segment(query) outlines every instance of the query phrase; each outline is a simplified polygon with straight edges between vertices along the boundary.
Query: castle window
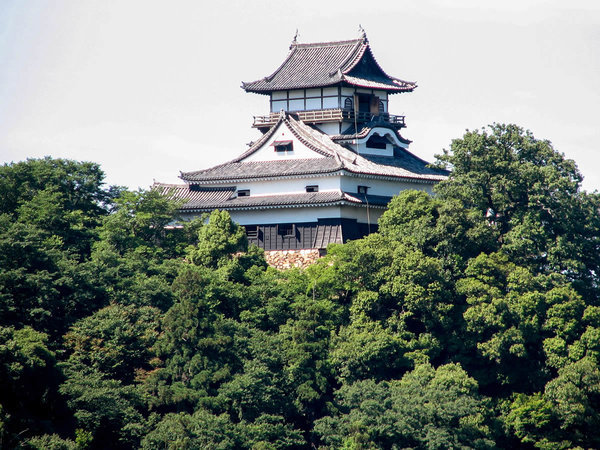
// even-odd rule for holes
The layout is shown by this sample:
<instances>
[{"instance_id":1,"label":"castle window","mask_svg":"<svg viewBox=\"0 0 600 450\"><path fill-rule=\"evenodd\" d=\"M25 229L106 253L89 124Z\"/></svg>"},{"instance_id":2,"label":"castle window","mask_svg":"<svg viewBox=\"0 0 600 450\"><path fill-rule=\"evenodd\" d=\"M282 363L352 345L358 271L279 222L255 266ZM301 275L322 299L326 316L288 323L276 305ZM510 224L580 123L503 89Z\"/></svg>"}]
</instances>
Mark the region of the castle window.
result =
<instances>
[{"instance_id":1,"label":"castle window","mask_svg":"<svg viewBox=\"0 0 600 450\"><path fill-rule=\"evenodd\" d=\"M382 101L379 101L378 104L378 110L380 115L384 114L385 112L385 110L384 105Z\"/></svg>"},{"instance_id":2,"label":"castle window","mask_svg":"<svg viewBox=\"0 0 600 450\"><path fill-rule=\"evenodd\" d=\"M295 235L295 224L278 224L277 227L278 234L282 236L283 237L294 237Z\"/></svg>"},{"instance_id":3,"label":"castle window","mask_svg":"<svg viewBox=\"0 0 600 450\"><path fill-rule=\"evenodd\" d=\"M384 137L376 135L372 135L368 140L366 143L366 147L368 148L377 149L386 149L386 145L388 142L386 137Z\"/></svg>"},{"instance_id":4,"label":"castle window","mask_svg":"<svg viewBox=\"0 0 600 450\"><path fill-rule=\"evenodd\" d=\"M369 187L368 186L364 186L360 185L358 186L357 187L357 193L362 194L367 194L368 192Z\"/></svg>"},{"instance_id":5,"label":"castle window","mask_svg":"<svg viewBox=\"0 0 600 450\"><path fill-rule=\"evenodd\" d=\"M319 188L318 185L307 185L306 188L306 192L309 193L319 192Z\"/></svg>"},{"instance_id":6,"label":"castle window","mask_svg":"<svg viewBox=\"0 0 600 450\"><path fill-rule=\"evenodd\" d=\"M246 197L250 196L250 190L248 189L241 189L237 191L237 197Z\"/></svg>"},{"instance_id":7,"label":"castle window","mask_svg":"<svg viewBox=\"0 0 600 450\"><path fill-rule=\"evenodd\" d=\"M276 141L272 144L274 148L275 152L286 152L293 151L293 141L289 140L284 140L286 141Z\"/></svg>"},{"instance_id":8,"label":"castle window","mask_svg":"<svg viewBox=\"0 0 600 450\"><path fill-rule=\"evenodd\" d=\"M353 102L351 98L347 97L344 102L344 109L349 110L353 110Z\"/></svg>"},{"instance_id":9,"label":"castle window","mask_svg":"<svg viewBox=\"0 0 600 450\"><path fill-rule=\"evenodd\" d=\"M254 239L258 238L258 226L256 225L247 225L246 227L245 225L246 234L249 239Z\"/></svg>"}]
</instances>

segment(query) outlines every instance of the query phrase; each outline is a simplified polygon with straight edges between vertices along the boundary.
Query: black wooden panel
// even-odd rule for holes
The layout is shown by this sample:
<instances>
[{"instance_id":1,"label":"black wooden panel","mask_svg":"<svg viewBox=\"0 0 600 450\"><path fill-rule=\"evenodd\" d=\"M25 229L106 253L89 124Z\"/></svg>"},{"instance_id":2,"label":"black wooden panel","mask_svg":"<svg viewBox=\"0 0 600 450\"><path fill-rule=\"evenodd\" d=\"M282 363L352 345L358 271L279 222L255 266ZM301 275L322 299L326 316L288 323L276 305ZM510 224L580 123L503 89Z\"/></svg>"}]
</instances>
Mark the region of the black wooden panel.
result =
<instances>
[{"instance_id":1,"label":"black wooden panel","mask_svg":"<svg viewBox=\"0 0 600 450\"><path fill-rule=\"evenodd\" d=\"M249 238L249 243L255 244L266 250L290 250L314 248L325 249L329 243L342 242L360 238L369 233L369 228L367 224L359 223L354 219L321 219L317 222L296 223L294 229L294 234L291 236L285 236L278 232L279 228L283 229L282 225L291 225L289 224L264 224L257 225L258 232L256 237ZM370 232L377 232L377 225L372 223Z\"/></svg>"}]
</instances>

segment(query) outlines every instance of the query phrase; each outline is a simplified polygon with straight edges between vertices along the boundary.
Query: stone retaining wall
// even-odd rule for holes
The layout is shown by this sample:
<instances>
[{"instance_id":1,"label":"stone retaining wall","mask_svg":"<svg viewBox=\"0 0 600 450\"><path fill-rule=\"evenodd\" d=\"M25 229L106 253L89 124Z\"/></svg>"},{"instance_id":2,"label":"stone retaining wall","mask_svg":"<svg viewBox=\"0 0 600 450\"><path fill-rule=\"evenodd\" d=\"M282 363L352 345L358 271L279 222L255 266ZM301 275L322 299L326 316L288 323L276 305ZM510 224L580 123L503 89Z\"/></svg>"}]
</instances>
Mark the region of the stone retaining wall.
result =
<instances>
[{"instance_id":1,"label":"stone retaining wall","mask_svg":"<svg viewBox=\"0 0 600 450\"><path fill-rule=\"evenodd\" d=\"M305 268L312 264L321 257L321 253L319 249L304 249L300 250L277 250L265 251L265 259L269 265L278 269L287 269L295 267L301 268Z\"/></svg>"}]
</instances>

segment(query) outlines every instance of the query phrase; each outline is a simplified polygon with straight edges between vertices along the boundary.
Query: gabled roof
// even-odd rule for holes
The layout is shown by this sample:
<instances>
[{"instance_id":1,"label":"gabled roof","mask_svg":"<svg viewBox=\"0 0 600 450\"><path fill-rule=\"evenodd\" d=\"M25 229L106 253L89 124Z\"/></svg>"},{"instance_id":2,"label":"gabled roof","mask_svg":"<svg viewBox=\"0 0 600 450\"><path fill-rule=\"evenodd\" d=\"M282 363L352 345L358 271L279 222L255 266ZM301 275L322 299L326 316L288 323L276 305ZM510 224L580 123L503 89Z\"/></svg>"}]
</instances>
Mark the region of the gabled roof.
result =
<instances>
[{"instance_id":1,"label":"gabled roof","mask_svg":"<svg viewBox=\"0 0 600 450\"><path fill-rule=\"evenodd\" d=\"M391 93L402 92L410 92L416 88L416 83L406 81L387 75L375 60L364 32L359 39L343 41L316 43L299 44L294 41L290 47L290 51L286 59L272 74L257 81L242 83L242 88L249 92L267 94L273 91L282 90L323 87L341 84L385 90Z\"/></svg>"},{"instance_id":2,"label":"gabled roof","mask_svg":"<svg viewBox=\"0 0 600 450\"><path fill-rule=\"evenodd\" d=\"M427 167L427 163L405 150L397 149L395 157L381 157L357 154L353 151L335 142L326 134L295 119L293 114L282 112L277 123L244 153L232 161L207 169L191 172L181 173L180 177L186 182L194 184L223 184L262 179L284 178L339 173L353 174L372 177L394 178L409 181L434 183L444 179L449 175L447 171ZM245 159L260 149L276 131L280 126L286 126L295 137L307 147L318 153L320 157L301 159L286 158L274 161L245 161Z\"/></svg>"}]
</instances>

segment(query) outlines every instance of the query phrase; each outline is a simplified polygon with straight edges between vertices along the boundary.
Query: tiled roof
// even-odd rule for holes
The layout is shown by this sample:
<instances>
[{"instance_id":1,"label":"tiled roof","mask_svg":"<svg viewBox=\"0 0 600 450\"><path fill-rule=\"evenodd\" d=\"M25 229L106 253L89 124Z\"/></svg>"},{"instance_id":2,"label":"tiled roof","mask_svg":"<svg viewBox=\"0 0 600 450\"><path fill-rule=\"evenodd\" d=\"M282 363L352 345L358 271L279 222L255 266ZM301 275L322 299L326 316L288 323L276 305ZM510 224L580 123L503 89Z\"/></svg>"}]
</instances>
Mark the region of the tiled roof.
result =
<instances>
[{"instance_id":1,"label":"tiled roof","mask_svg":"<svg viewBox=\"0 0 600 450\"><path fill-rule=\"evenodd\" d=\"M328 136L335 142L339 142L365 138L371 131L374 127L381 128L387 128L391 130L402 143L410 144L412 141L405 138L401 136L398 130L385 124L376 124L358 124L358 133L354 132L355 128L353 124L346 130L342 134L332 135Z\"/></svg>"},{"instance_id":2,"label":"tiled roof","mask_svg":"<svg viewBox=\"0 0 600 450\"><path fill-rule=\"evenodd\" d=\"M347 204L366 205L384 207L389 202L390 197L333 191L309 193L280 194L257 196L235 197L235 188L231 187L223 188L214 188L189 185L179 185L155 183L152 187L172 199L185 201L180 210L183 212L191 210L196 211L208 211L214 209L259 209L273 207L301 207L323 205Z\"/></svg>"},{"instance_id":3,"label":"tiled roof","mask_svg":"<svg viewBox=\"0 0 600 450\"><path fill-rule=\"evenodd\" d=\"M173 200L182 200L186 201L185 206L200 205L219 205L236 196L236 187L203 187L184 184L171 184L155 183L152 187Z\"/></svg>"},{"instance_id":4,"label":"tiled roof","mask_svg":"<svg viewBox=\"0 0 600 450\"><path fill-rule=\"evenodd\" d=\"M182 177L186 182L203 182L227 180L228 181L247 180L259 178L277 177L282 175L289 176L330 173L338 171L342 168L342 164L334 158L311 158L309 159L287 159L272 161L232 162L201 171L185 173Z\"/></svg>"},{"instance_id":5,"label":"tiled roof","mask_svg":"<svg viewBox=\"0 0 600 450\"><path fill-rule=\"evenodd\" d=\"M328 135L297 120L290 114L282 112L278 123L241 156L229 162L208 169L180 174L183 180L193 184L229 183L255 179L315 175L343 171L358 174L428 182L436 182L445 179L449 173L443 170L428 168L426 162L405 150L397 149L394 157L380 157L368 155L358 155L353 151L334 142ZM287 126L294 136L305 145L324 157L301 159L283 159L275 161L259 161L245 162L244 159L259 150L279 126Z\"/></svg>"},{"instance_id":6,"label":"tiled roof","mask_svg":"<svg viewBox=\"0 0 600 450\"><path fill-rule=\"evenodd\" d=\"M364 36L359 39L344 41L302 44L292 43L289 54L280 67L276 69L274 73L257 81L242 83L242 87L247 91L266 94L276 90L296 89L320 87L342 84L381 89L391 92L410 92L416 87L415 83L401 80L387 75L381 68L373 56L367 38ZM358 63L364 60L366 68Z\"/></svg>"}]
</instances>

